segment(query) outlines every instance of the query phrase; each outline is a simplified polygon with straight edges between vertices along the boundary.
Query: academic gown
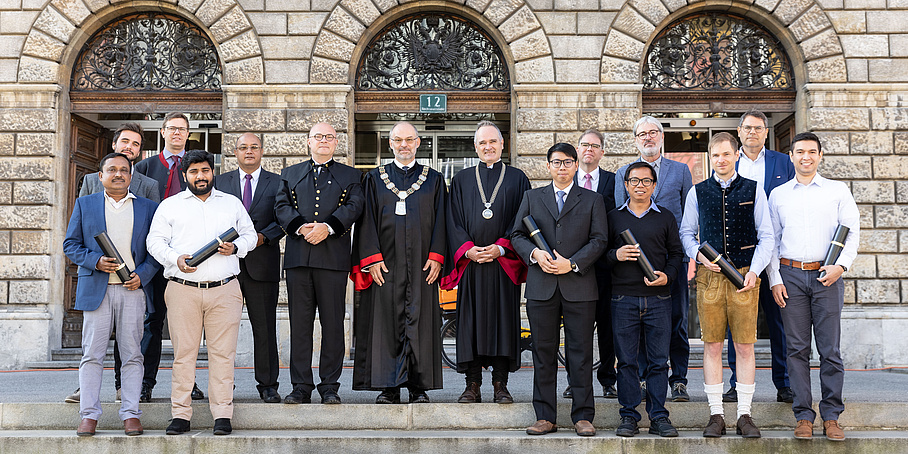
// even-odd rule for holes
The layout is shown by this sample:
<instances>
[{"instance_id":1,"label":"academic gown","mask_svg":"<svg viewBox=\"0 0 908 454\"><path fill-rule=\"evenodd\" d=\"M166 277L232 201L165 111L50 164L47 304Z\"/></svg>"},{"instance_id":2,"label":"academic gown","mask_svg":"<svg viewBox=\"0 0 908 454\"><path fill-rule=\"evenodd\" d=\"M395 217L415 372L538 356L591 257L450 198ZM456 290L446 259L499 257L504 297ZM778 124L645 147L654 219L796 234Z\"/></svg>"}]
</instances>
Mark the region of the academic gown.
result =
<instances>
[{"instance_id":1,"label":"academic gown","mask_svg":"<svg viewBox=\"0 0 908 454\"><path fill-rule=\"evenodd\" d=\"M530 189L530 183L524 172L508 165L500 190L490 208L494 214L490 220L481 216L485 207L478 189L474 166L463 170L453 178L448 213L448 227L449 249L453 254L448 267L453 269L442 282L442 288L450 289L457 285L457 318L456 347L459 372L466 372L467 364L478 356L509 357L509 371L516 371L520 366L520 284L525 280L526 268L510 244L509 238L516 213L525 192ZM482 247L496 243L505 249L505 255L490 263L478 264L465 257L465 253L474 245ZM498 161L491 170L484 164L479 165L480 179L488 202L501 175L502 163Z\"/></svg>"},{"instance_id":2,"label":"academic gown","mask_svg":"<svg viewBox=\"0 0 908 454\"><path fill-rule=\"evenodd\" d=\"M365 213L355 229L353 279L358 290L363 290L354 314L355 348L353 390L375 390L409 385L425 390L442 388L440 331L441 315L438 303L438 281L430 285L426 283L428 272L422 270L429 257L444 264L446 187L442 175L429 168L426 180L419 189L406 197L406 215L395 215L395 207L400 198L387 188L377 168L365 175L363 186L366 198ZM384 167L390 179L402 192L418 181L424 166L416 164L405 173L392 162ZM389 271L384 274L385 283L381 286L371 282L369 274L360 270L382 260Z\"/></svg>"}]
</instances>

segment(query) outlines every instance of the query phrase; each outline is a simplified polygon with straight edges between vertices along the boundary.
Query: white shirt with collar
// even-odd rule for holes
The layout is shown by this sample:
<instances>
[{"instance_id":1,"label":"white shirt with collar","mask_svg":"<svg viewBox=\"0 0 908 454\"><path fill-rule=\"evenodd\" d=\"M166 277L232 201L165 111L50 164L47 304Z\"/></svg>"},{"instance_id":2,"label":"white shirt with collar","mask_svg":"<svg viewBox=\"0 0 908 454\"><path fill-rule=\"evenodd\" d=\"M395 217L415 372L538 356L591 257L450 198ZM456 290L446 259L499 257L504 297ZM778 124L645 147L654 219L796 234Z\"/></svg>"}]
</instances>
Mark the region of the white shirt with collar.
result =
<instances>
[{"instance_id":1,"label":"white shirt with collar","mask_svg":"<svg viewBox=\"0 0 908 454\"><path fill-rule=\"evenodd\" d=\"M574 184L572 179L571 182L568 186L563 189L559 189L554 185L554 181L552 184L554 192L554 195L556 203L556 208L558 204L559 198L558 191L564 191L564 198L560 201L565 202Z\"/></svg>"},{"instance_id":2,"label":"white shirt with collar","mask_svg":"<svg viewBox=\"0 0 908 454\"><path fill-rule=\"evenodd\" d=\"M257 169L250 174L248 174L244 171L242 169L238 169L240 192L241 196L241 200L244 195L245 185L246 179L245 181L246 175L252 175L251 184L251 189L252 193L251 196L254 196L262 169L260 165Z\"/></svg>"},{"instance_id":3,"label":"white shirt with collar","mask_svg":"<svg viewBox=\"0 0 908 454\"><path fill-rule=\"evenodd\" d=\"M743 148L739 148L739 157L737 169L737 173L743 177L756 181L759 188L763 188L765 180L765 168L766 162L765 157L767 148L763 147L755 160L751 160L744 151Z\"/></svg>"},{"instance_id":4,"label":"white shirt with collar","mask_svg":"<svg viewBox=\"0 0 908 454\"><path fill-rule=\"evenodd\" d=\"M111 196L109 196L105 189L102 192L106 202L114 208L118 210L122 208L125 203L130 199L134 199L137 197L131 192L127 192L126 196L122 198L118 201L114 200Z\"/></svg>"},{"instance_id":5,"label":"white shirt with collar","mask_svg":"<svg viewBox=\"0 0 908 454\"><path fill-rule=\"evenodd\" d=\"M243 258L256 246L257 236L251 220L240 199L213 188L204 202L187 189L162 201L154 215L146 242L148 251L164 268L164 276L168 278L175 277L194 282L219 281L239 274L239 258ZM185 273L179 270L177 263L179 256L192 254L231 228L235 228L240 236L233 242L237 253L227 256L217 253L199 265L194 273Z\"/></svg>"},{"instance_id":6,"label":"white shirt with collar","mask_svg":"<svg viewBox=\"0 0 908 454\"><path fill-rule=\"evenodd\" d=\"M588 173L579 168L577 174L577 181L580 187L584 187L586 175L590 175L591 190L596 191L598 187L601 174L600 169L597 167Z\"/></svg>"}]
</instances>

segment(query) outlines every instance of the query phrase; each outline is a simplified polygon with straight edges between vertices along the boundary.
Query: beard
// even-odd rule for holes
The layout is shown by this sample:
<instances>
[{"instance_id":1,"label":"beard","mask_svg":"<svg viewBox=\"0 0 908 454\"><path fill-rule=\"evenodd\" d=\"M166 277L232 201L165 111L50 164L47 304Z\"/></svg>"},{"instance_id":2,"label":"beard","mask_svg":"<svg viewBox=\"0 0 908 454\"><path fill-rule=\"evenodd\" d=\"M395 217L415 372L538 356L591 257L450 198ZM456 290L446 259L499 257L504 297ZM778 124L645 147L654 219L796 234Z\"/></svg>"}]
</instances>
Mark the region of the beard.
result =
<instances>
[{"instance_id":1,"label":"beard","mask_svg":"<svg viewBox=\"0 0 908 454\"><path fill-rule=\"evenodd\" d=\"M197 185L200 182L196 181L196 182L187 185L190 192L197 196L208 194L213 189L209 182L206 181L206 186L200 190Z\"/></svg>"},{"instance_id":2,"label":"beard","mask_svg":"<svg viewBox=\"0 0 908 454\"><path fill-rule=\"evenodd\" d=\"M658 156L660 152L661 147L653 146L652 147L638 146L638 148L642 155L646 157L651 157Z\"/></svg>"}]
</instances>

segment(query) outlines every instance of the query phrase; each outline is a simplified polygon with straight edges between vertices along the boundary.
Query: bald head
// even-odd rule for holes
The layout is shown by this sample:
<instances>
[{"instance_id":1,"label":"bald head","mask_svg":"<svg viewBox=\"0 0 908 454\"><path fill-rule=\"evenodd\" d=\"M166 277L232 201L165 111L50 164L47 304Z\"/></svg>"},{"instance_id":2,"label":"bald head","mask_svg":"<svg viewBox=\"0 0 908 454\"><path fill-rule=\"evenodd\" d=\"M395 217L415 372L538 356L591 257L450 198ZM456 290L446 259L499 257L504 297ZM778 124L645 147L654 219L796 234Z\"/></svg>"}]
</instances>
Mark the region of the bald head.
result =
<instances>
[{"instance_id":1,"label":"bald head","mask_svg":"<svg viewBox=\"0 0 908 454\"><path fill-rule=\"evenodd\" d=\"M262 142L255 134L249 133L244 133L237 138L235 145L235 153L240 169L245 173L250 174L256 170L261 166L261 161L263 154Z\"/></svg>"}]
</instances>

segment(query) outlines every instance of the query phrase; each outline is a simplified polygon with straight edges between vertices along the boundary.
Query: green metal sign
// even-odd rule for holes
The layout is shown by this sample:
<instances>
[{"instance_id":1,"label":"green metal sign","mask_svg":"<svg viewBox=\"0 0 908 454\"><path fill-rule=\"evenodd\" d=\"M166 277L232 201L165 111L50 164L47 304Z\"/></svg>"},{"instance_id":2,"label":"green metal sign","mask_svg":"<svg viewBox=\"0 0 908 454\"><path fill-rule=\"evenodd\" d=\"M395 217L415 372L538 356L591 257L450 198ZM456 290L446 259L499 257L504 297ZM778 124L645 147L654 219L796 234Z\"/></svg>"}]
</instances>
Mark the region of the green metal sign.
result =
<instances>
[{"instance_id":1,"label":"green metal sign","mask_svg":"<svg viewBox=\"0 0 908 454\"><path fill-rule=\"evenodd\" d=\"M420 94L420 113L447 113L447 99L446 94Z\"/></svg>"}]
</instances>

